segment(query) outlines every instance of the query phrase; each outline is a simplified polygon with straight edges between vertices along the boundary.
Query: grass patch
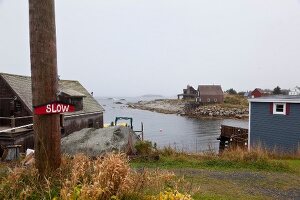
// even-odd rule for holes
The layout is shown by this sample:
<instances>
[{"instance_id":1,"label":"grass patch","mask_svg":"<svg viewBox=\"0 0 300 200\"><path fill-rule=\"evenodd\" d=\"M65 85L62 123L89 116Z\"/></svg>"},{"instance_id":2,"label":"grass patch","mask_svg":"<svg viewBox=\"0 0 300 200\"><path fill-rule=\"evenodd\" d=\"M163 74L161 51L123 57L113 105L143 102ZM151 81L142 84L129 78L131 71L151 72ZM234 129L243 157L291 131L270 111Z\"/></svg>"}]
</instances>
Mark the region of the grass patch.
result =
<instances>
[{"instance_id":1,"label":"grass patch","mask_svg":"<svg viewBox=\"0 0 300 200\"><path fill-rule=\"evenodd\" d=\"M200 186L200 187L199 191L194 194L193 198L197 200L217 200L221 199L222 200L241 199L245 200L250 199L260 200L271 199L273 199L265 195L251 193L247 190L247 186L243 185L244 184L239 184L235 181L230 180L226 180L218 178L209 177L205 175L188 175L184 177L189 181L194 183L195 184Z\"/></svg>"},{"instance_id":2,"label":"grass patch","mask_svg":"<svg viewBox=\"0 0 300 200\"><path fill-rule=\"evenodd\" d=\"M287 160L276 160L274 161L280 162L284 164L287 164L292 170L293 171L300 175L300 159L291 159Z\"/></svg>"},{"instance_id":3,"label":"grass patch","mask_svg":"<svg viewBox=\"0 0 300 200\"><path fill-rule=\"evenodd\" d=\"M112 199L125 200L164 199L167 195L188 197L183 200L190 200L189 195L194 199L274 199L274 191L280 199L292 199L300 193L300 182L299 178L300 170L300 159L282 158L258 148L250 152L239 150L226 151L220 156L212 152L191 155L184 153L179 153L170 148L166 148L162 150L157 150L145 144L140 144L142 154L140 158L129 161L124 154L109 154L100 158L90 159L82 154L74 157L63 157L61 168L45 178L41 178L34 167L27 168L4 163L0 163L0 199L101 199L105 200ZM3 172L1 177L1 169Z\"/></svg>"},{"instance_id":4,"label":"grass patch","mask_svg":"<svg viewBox=\"0 0 300 200\"><path fill-rule=\"evenodd\" d=\"M224 100L224 104L222 105L227 106L228 106L232 105L236 107L237 106L249 107L248 106L248 101L246 97L239 95L225 95Z\"/></svg>"},{"instance_id":5,"label":"grass patch","mask_svg":"<svg viewBox=\"0 0 300 200\"><path fill-rule=\"evenodd\" d=\"M210 159L198 157L197 159L193 158L190 156L183 157L165 156L161 156L161 159L157 161L153 161L135 160L130 162L131 166L135 168L141 168L145 167L149 168L172 169L181 169L185 168L200 169L228 170L246 169L253 170L261 171L280 172L294 172L295 168L291 167L288 163L276 160L269 161L267 162L263 161L251 162L244 162L228 160L220 158L216 158Z\"/></svg>"},{"instance_id":6,"label":"grass patch","mask_svg":"<svg viewBox=\"0 0 300 200\"><path fill-rule=\"evenodd\" d=\"M180 169L184 168L201 169L229 170L245 169L250 170L274 172L281 172L298 173L300 169L300 162L297 160L291 160L288 162L278 159L270 158L267 153L260 149L255 149L250 152L241 150L237 150L225 152L220 156L214 153L206 154L188 155L190 154L176 152L169 148L165 148L164 150L160 151L160 160L144 160L143 158L132 160L130 163L132 167L137 168L147 167L150 168L173 169Z\"/></svg>"}]
</instances>

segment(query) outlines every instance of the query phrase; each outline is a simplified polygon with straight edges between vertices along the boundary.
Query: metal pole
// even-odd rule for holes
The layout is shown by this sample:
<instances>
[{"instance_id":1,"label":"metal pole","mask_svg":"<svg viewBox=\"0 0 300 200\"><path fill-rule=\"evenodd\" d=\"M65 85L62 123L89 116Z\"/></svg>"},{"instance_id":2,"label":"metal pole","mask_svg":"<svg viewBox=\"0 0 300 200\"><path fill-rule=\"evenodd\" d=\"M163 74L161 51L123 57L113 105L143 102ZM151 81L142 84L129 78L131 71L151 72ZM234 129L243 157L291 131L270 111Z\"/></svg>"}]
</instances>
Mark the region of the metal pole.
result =
<instances>
[{"instance_id":1,"label":"metal pole","mask_svg":"<svg viewBox=\"0 0 300 200\"><path fill-rule=\"evenodd\" d=\"M142 136L142 141L144 141L144 129L143 122L141 122L141 126Z\"/></svg>"},{"instance_id":2,"label":"metal pole","mask_svg":"<svg viewBox=\"0 0 300 200\"><path fill-rule=\"evenodd\" d=\"M56 42L55 9L54 0L29 0L29 15L30 37L31 74L32 76L32 96L33 106L49 103L57 100L58 85L57 64ZM60 139L61 138L60 131L60 121L59 114L53 114L49 115L34 115L33 119L35 136L35 154L36 166L40 174L43 175L55 170L59 167L61 162Z\"/></svg>"}]
</instances>

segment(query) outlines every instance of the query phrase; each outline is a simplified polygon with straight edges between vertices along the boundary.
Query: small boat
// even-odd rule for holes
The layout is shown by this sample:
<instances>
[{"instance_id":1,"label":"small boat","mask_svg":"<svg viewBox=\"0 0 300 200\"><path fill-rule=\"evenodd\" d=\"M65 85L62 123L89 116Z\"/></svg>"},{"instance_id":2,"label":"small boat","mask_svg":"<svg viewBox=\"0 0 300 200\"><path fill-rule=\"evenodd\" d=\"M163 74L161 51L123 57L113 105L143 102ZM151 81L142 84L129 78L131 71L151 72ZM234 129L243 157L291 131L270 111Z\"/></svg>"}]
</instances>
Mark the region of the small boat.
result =
<instances>
[{"instance_id":1,"label":"small boat","mask_svg":"<svg viewBox=\"0 0 300 200\"><path fill-rule=\"evenodd\" d=\"M129 125L127 123L123 122L122 123L118 123L117 126L122 126L126 127ZM113 126L111 123L105 123L103 127L106 128Z\"/></svg>"}]
</instances>

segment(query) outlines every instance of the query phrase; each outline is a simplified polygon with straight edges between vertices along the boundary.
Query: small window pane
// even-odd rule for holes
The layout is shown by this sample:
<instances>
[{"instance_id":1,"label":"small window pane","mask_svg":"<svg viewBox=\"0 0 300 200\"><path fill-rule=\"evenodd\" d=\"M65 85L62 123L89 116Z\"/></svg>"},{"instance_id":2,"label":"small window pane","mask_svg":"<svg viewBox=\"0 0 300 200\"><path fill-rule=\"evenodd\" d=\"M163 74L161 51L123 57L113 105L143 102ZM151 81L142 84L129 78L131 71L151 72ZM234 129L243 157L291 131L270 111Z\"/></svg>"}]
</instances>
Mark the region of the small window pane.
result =
<instances>
[{"instance_id":1,"label":"small window pane","mask_svg":"<svg viewBox=\"0 0 300 200\"><path fill-rule=\"evenodd\" d=\"M284 105L280 104L277 104L276 107L276 112L284 112Z\"/></svg>"},{"instance_id":2,"label":"small window pane","mask_svg":"<svg viewBox=\"0 0 300 200\"><path fill-rule=\"evenodd\" d=\"M21 112L22 110L22 106L21 102L17 100L16 102L15 100L15 112Z\"/></svg>"}]
</instances>

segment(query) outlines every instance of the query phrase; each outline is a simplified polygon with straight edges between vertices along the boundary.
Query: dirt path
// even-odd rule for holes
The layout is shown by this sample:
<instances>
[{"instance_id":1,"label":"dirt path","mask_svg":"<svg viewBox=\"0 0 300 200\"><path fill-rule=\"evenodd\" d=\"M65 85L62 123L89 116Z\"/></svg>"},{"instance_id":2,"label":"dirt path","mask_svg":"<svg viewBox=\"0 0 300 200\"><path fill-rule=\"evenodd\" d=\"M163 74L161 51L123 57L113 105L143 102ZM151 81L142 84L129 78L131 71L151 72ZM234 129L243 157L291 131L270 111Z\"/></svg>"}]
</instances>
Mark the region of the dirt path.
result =
<instances>
[{"instance_id":1,"label":"dirt path","mask_svg":"<svg viewBox=\"0 0 300 200\"><path fill-rule=\"evenodd\" d=\"M183 176L194 184L199 185L200 189L200 193L211 193L222 196L224 195L230 199L275 199L286 200L291 199L296 200L300 199L300 179L299 175L291 174L287 173L265 172L236 171L221 171L205 170L185 169L173 171L179 176Z\"/></svg>"}]
</instances>

